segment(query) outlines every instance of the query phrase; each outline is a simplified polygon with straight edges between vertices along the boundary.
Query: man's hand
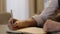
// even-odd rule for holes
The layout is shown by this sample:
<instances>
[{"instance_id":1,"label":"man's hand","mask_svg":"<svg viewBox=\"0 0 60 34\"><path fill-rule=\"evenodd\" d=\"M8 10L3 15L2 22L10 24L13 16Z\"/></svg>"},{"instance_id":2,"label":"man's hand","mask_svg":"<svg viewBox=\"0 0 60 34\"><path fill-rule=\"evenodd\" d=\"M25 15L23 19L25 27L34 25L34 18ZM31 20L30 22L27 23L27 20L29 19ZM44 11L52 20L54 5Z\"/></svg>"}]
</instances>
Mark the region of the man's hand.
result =
<instances>
[{"instance_id":1,"label":"man's hand","mask_svg":"<svg viewBox=\"0 0 60 34\"><path fill-rule=\"evenodd\" d=\"M13 30L15 30L27 27L33 26L37 26L36 21L35 23L34 19L23 20L19 20L13 19L13 23L12 24L12 19L10 19L8 25L9 28Z\"/></svg>"},{"instance_id":2,"label":"man's hand","mask_svg":"<svg viewBox=\"0 0 60 34\"><path fill-rule=\"evenodd\" d=\"M16 30L17 29L16 25L17 26L15 22L19 20L15 19L11 19L11 17L8 23L8 25L9 29ZM12 22L13 20L13 24Z\"/></svg>"},{"instance_id":3,"label":"man's hand","mask_svg":"<svg viewBox=\"0 0 60 34\"><path fill-rule=\"evenodd\" d=\"M48 19L44 25L43 27L44 31L49 32L55 32L60 31L60 23L52 20Z\"/></svg>"}]
</instances>

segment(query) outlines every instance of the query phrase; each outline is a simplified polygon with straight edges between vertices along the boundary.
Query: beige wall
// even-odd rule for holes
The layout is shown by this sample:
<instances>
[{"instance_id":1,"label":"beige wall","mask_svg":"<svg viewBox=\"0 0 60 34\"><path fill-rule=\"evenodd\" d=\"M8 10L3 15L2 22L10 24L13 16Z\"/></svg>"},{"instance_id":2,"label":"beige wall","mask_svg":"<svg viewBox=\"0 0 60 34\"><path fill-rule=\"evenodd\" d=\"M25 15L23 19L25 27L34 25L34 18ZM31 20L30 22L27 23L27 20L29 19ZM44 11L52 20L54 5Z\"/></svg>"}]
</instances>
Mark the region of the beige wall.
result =
<instances>
[{"instance_id":1,"label":"beige wall","mask_svg":"<svg viewBox=\"0 0 60 34\"><path fill-rule=\"evenodd\" d=\"M30 16L36 15L35 14L35 12L34 14L35 10L35 8L34 1L36 0L29 0L29 4ZM43 10L44 6L44 1L42 0L37 0L37 13L39 13Z\"/></svg>"},{"instance_id":2,"label":"beige wall","mask_svg":"<svg viewBox=\"0 0 60 34\"><path fill-rule=\"evenodd\" d=\"M6 11L6 0L0 0L0 13L2 13Z\"/></svg>"},{"instance_id":3,"label":"beige wall","mask_svg":"<svg viewBox=\"0 0 60 34\"><path fill-rule=\"evenodd\" d=\"M37 13L40 14L44 8L44 0L37 0Z\"/></svg>"},{"instance_id":4,"label":"beige wall","mask_svg":"<svg viewBox=\"0 0 60 34\"><path fill-rule=\"evenodd\" d=\"M29 0L29 9L30 13L29 11L31 17L32 16L36 13L33 12L35 11L34 6L35 8L34 4L34 0Z\"/></svg>"}]
</instances>

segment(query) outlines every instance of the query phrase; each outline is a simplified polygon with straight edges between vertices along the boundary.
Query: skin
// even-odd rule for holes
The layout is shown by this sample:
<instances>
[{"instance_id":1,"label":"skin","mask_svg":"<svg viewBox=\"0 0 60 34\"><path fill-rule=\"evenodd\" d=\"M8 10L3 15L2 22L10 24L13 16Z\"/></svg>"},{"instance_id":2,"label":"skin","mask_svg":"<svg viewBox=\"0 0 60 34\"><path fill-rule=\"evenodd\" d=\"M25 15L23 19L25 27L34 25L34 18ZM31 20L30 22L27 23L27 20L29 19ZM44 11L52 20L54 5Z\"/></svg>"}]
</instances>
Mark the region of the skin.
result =
<instances>
[{"instance_id":1,"label":"skin","mask_svg":"<svg viewBox=\"0 0 60 34\"><path fill-rule=\"evenodd\" d=\"M32 18L26 20L22 20L11 19L9 20L8 25L9 29L13 30L17 30L23 28L29 27L33 27L37 26L37 25L36 21ZM13 24L12 21L12 20L13 20Z\"/></svg>"},{"instance_id":2,"label":"skin","mask_svg":"<svg viewBox=\"0 0 60 34\"><path fill-rule=\"evenodd\" d=\"M49 32L56 32L60 31L60 22L58 22L48 19L44 25L43 27L44 31Z\"/></svg>"}]
</instances>

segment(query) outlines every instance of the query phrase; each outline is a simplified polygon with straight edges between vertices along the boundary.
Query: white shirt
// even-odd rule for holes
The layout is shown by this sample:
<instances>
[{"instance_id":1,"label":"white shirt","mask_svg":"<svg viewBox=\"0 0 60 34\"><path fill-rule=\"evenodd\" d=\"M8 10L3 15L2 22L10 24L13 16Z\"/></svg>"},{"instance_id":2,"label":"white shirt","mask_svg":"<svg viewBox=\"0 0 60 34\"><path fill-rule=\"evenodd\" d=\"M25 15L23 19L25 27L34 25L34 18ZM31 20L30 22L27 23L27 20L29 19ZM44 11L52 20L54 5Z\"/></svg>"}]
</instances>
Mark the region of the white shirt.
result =
<instances>
[{"instance_id":1,"label":"white shirt","mask_svg":"<svg viewBox=\"0 0 60 34\"><path fill-rule=\"evenodd\" d=\"M48 19L49 15L53 14L58 7L58 0L49 0L48 2L48 6L44 9L40 15L36 15L32 17L36 20L38 26L42 25L44 22L44 21Z\"/></svg>"}]
</instances>

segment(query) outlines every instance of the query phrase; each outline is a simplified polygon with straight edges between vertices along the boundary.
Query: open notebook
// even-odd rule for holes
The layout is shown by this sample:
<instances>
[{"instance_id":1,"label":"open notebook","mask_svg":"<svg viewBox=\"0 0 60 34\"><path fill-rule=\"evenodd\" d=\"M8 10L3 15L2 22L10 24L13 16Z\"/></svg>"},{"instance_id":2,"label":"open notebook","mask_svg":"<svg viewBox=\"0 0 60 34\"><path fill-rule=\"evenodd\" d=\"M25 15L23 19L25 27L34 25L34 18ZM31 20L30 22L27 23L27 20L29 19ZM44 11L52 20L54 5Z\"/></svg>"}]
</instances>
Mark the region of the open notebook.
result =
<instances>
[{"instance_id":1,"label":"open notebook","mask_svg":"<svg viewBox=\"0 0 60 34\"><path fill-rule=\"evenodd\" d=\"M46 32L43 32L45 31L41 28L33 27L29 27L27 28L21 29L14 31L7 31L7 34L46 34Z\"/></svg>"}]
</instances>

